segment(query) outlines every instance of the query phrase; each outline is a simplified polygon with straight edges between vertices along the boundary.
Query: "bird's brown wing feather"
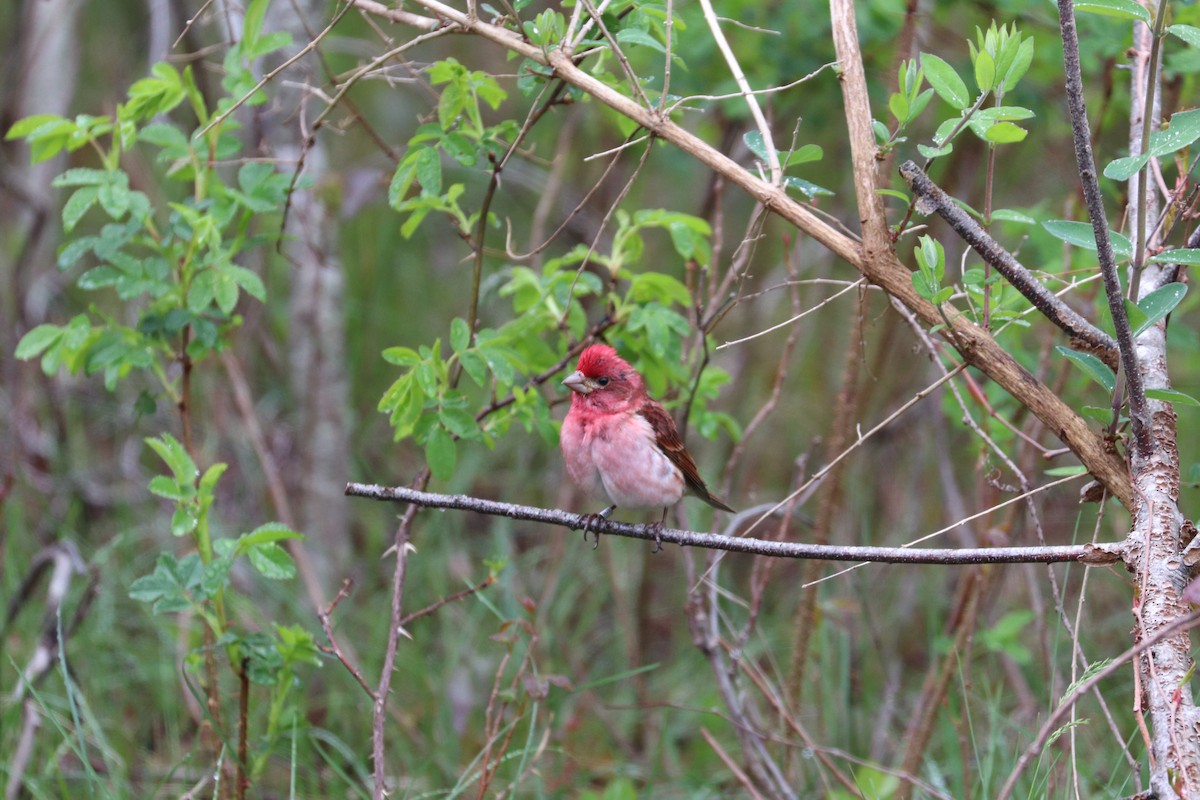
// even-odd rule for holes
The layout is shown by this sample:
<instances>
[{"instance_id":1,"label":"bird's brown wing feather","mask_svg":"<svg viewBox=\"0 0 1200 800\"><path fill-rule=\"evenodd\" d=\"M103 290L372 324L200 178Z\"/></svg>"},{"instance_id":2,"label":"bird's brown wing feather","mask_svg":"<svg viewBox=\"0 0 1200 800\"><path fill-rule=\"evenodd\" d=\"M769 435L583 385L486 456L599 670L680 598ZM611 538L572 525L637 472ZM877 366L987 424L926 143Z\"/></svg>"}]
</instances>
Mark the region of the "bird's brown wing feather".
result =
<instances>
[{"instance_id":1,"label":"bird's brown wing feather","mask_svg":"<svg viewBox=\"0 0 1200 800\"><path fill-rule=\"evenodd\" d=\"M696 464L682 441L672 417L660 404L648 398L637 411L646 419L655 433L657 445L667 458L681 470L688 490L711 506L734 513L732 508L711 494L699 473Z\"/></svg>"}]
</instances>

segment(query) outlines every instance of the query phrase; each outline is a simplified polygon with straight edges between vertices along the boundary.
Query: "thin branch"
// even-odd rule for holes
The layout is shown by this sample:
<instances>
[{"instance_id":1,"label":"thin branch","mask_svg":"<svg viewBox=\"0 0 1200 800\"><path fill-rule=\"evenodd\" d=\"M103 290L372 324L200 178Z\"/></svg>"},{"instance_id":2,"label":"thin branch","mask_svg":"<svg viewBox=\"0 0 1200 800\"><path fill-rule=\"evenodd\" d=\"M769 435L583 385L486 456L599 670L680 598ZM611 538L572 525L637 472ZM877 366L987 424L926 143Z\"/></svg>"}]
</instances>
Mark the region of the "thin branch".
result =
<instances>
[{"instance_id":1,"label":"thin branch","mask_svg":"<svg viewBox=\"0 0 1200 800\"><path fill-rule=\"evenodd\" d=\"M336 14L327 26L307 44L291 57L265 75L257 84L229 107L209 121L201 130L196 133L194 138L199 139L216 126L223 124L233 113L282 72L314 50L350 10L356 5L348 2Z\"/></svg>"},{"instance_id":2,"label":"thin branch","mask_svg":"<svg viewBox=\"0 0 1200 800\"><path fill-rule=\"evenodd\" d=\"M943 190L923 172L917 164L910 160L900 166L899 173L921 199L916 206L918 212L925 214L936 212L975 252L996 269L1050 321L1072 337L1072 345L1098 356L1112 368L1118 363L1118 350L1116 341L1084 318L1036 279L1033 274L995 240Z\"/></svg>"},{"instance_id":3,"label":"thin branch","mask_svg":"<svg viewBox=\"0 0 1200 800\"><path fill-rule=\"evenodd\" d=\"M749 111L762 138L770 172L772 185L778 185L782 183L783 172L768 123L738 61L721 29L710 0L700 0L700 5L713 39L727 64L734 79L746 101Z\"/></svg>"},{"instance_id":4,"label":"thin branch","mask_svg":"<svg viewBox=\"0 0 1200 800\"><path fill-rule=\"evenodd\" d=\"M1075 147L1076 158L1084 196L1096 241L1099 265L1104 278L1105 291L1117 338L1122 370L1125 375L1129 398L1130 414L1134 443L1142 457L1149 457L1153 447L1147 427L1148 412L1141 371L1138 364L1119 280L1092 149L1081 75L1078 38L1072 0L1058 0L1061 38L1063 42L1067 100Z\"/></svg>"},{"instance_id":5,"label":"thin branch","mask_svg":"<svg viewBox=\"0 0 1200 800\"><path fill-rule=\"evenodd\" d=\"M966 548L911 549L898 547L842 546L821 546L796 542L776 541L664 528L659 538L665 543L784 558L922 564L1045 563L1076 561L1090 566L1113 564L1121 559L1121 543L1038 547ZM349 496L404 503L427 508L454 509L560 526L579 531L587 524L593 533L655 541L655 526L589 519L589 515L502 502L464 495L450 495L420 491L404 487L389 487L351 482L344 492Z\"/></svg>"}]
</instances>

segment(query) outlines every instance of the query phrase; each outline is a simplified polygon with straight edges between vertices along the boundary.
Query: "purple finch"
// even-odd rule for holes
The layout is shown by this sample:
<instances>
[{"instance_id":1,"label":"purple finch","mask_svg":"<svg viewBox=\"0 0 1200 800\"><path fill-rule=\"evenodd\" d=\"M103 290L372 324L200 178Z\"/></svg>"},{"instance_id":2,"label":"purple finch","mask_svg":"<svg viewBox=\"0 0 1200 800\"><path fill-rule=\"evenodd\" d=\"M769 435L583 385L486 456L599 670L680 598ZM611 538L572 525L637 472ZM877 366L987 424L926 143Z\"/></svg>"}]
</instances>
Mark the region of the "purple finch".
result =
<instances>
[{"instance_id":1,"label":"purple finch","mask_svg":"<svg viewBox=\"0 0 1200 800\"><path fill-rule=\"evenodd\" d=\"M712 495L699 475L694 460L684 446L673 419L662 406L647 394L642 376L609 345L595 344L582 351L576 370L562 382L573 392L570 409L561 428L561 446L570 478L587 493L611 502L598 516L606 519L616 507L635 509L663 508L662 520L654 524L660 536L669 507L678 502L686 490L716 508L733 513L733 509ZM656 537L657 552L662 542Z\"/></svg>"}]
</instances>

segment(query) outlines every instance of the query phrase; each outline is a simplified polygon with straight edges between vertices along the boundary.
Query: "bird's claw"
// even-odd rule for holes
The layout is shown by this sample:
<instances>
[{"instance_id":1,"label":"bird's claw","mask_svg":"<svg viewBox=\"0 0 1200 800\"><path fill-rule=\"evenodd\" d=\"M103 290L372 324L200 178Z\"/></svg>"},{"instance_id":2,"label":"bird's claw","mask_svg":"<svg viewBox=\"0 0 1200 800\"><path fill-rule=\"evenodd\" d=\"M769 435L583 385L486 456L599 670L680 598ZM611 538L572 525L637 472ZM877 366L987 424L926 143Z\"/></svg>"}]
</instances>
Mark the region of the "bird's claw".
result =
<instances>
[{"instance_id":1,"label":"bird's claw","mask_svg":"<svg viewBox=\"0 0 1200 800\"><path fill-rule=\"evenodd\" d=\"M655 548L651 553L659 553L662 549L662 535L664 528L664 522L658 522L648 523L646 527L647 532L653 531L654 535Z\"/></svg>"},{"instance_id":2,"label":"bird's claw","mask_svg":"<svg viewBox=\"0 0 1200 800\"><path fill-rule=\"evenodd\" d=\"M599 531L592 530L592 526L598 522L606 520L611 513L615 509L615 505L608 507L601 512L582 515L583 525L583 537L586 544L588 533L592 532L594 536L593 550L598 548L600 535Z\"/></svg>"}]
</instances>

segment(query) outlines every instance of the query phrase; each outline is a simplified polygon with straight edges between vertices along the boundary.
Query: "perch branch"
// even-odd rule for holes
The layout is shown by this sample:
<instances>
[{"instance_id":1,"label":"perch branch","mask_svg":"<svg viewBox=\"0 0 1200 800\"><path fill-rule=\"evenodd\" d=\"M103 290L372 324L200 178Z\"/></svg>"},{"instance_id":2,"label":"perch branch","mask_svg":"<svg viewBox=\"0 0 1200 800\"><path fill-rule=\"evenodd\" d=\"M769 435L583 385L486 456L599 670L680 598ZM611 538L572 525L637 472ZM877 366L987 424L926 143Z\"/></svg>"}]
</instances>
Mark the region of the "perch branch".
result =
<instances>
[{"instance_id":1,"label":"perch branch","mask_svg":"<svg viewBox=\"0 0 1200 800\"><path fill-rule=\"evenodd\" d=\"M1072 337L1072 345L1095 355L1115 369L1119 358L1117 344L1111 337L1088 321L1032 276L1031 272L997 242L914 162L910 160L900 166L899 173L920 199L915 208L922 213L936 212L978 255L995 268L1051 322Z\"/></svg>"},{"instance_id":2,"label":"perch branch","mask_svg":"<svg viewBox=\"0 0 1200 800\"><path fill-rule=\"evenodd\" d=\"M1088 565L1106 565L1122 560L1121 544L1113 543L1054 546L976 548L920 548L816 545L798 542L769 540L664 528L659 539L667 543L784 558L893 563L936 564L1032 563L1078 562ZM389 487L351 482L344 492L349 496L405 503L428 508L453 509L561 526L578 531L587 523L591 532L652 541L657 537L653 526L616 522L610 520L588 521L588 516L560 510L519 505L463 495L450 495L419 491L405 487Z\"/></svg>"}]
</instances>

